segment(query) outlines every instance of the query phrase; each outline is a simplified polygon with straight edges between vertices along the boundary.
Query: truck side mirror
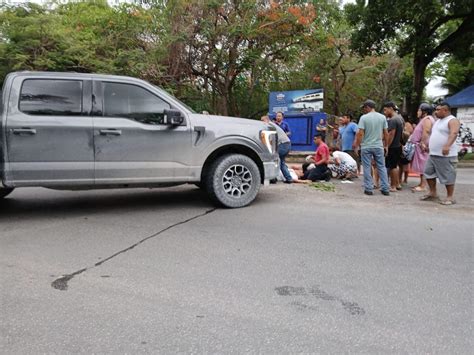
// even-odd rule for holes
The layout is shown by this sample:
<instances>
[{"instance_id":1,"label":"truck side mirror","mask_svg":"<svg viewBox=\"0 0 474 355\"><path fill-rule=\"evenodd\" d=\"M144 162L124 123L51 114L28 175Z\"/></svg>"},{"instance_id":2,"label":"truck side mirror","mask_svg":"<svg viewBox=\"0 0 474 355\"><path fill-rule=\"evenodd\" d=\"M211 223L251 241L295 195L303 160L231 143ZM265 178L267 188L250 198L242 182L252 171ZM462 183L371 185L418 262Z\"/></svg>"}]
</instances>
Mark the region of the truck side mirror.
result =
<instances>
[{"instance_id":1,"label":"truck side mirror","mask_svg":"<svg viewBox=\"0 0 474 355\"><path fill-rule=\"evenodd\" d=\"M181 125L184 121L184 119L179 110L171 109L165 109L163 113L164 113L163 123L167 125L176 126L177 126Z\"/></svg>"}]
</instances>

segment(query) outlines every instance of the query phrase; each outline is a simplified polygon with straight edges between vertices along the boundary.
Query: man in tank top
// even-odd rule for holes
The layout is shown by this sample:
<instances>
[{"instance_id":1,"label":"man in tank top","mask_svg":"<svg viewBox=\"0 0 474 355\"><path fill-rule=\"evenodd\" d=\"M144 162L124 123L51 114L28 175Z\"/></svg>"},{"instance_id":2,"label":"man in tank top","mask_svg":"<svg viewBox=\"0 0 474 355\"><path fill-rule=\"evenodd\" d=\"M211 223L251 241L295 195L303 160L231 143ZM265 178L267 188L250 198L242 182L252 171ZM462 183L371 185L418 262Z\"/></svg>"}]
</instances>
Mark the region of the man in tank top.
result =
<instances>
[{"instance_id":1,"label":"man in tank top","mask_svg":"<svg viewBox=\"0 0 474 355\"><path fill-rule=\"evenodd\" d=\"M436 115L438 119L433 125L428 147L429 151L429 157L425 167L424 174L427 180L429 188L429 193L420 199L426 201L439 200L436 188L436 178L438 178L441 184L445 185L447 192L447 198L439 202L443 205L451 205L455 203L453 196L456 178L457 150L455 143L460 127L460 123L458 119L451 114L449 103L444 102L437 105L436 110Z\"/></svg>"}]
</instances>

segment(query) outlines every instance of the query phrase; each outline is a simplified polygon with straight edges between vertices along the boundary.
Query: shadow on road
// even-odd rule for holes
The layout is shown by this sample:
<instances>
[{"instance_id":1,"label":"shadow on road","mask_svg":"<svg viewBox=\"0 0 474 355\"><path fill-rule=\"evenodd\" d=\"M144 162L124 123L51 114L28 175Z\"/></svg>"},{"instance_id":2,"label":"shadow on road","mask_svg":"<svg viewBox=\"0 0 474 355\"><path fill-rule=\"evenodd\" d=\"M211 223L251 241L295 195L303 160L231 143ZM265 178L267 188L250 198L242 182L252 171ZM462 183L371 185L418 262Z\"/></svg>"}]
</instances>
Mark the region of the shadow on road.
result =
<instances>
[{"instance_id":1,"label":"shadow on road","mask_svg":"<svg viewBox=\"0 0 474 355\"><path fill-rule=\"evenodd\" d=\"M6 198L0 201L0 221L5 220L28 218L61 217L76 215L103 213L123 213L131 210L135 213L140 211L145 212L151 211L156 212L173 210L214 207L209 200L205 192L191 186L171 188L112 190L72 191L59 191L35 188L26 188L15 191Z\"/></svg>"}]
</instances>

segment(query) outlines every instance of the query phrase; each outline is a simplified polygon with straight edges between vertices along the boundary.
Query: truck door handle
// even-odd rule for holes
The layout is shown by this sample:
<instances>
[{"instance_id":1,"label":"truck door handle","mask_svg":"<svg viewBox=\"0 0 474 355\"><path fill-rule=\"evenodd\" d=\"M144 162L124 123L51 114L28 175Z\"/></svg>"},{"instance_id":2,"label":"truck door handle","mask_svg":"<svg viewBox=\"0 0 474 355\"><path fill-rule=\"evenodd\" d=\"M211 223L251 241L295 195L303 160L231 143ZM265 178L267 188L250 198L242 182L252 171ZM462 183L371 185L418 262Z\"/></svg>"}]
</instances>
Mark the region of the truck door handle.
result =
<instances>
[{"instance_id":1,"label":"truck door handle","mask_svg":"<svg viewBox=\"0 0 474 355\"><path fill-rule=\"evenodd\" d=\"M109 135L120 136L122 133L122 131L117 129L103 129L99 131L100 133L100 135Z\"/></svg>"},{"instance_id":2,"label":"truck door handle","mask_svg":"<svg viewBox=\"0 0 474 355\"><path fill-rule=\"evenodd\" d=\"M16 129L12 129L13 134L18 135L35 135L36 133L36 129L26 128L20 128Z\"/></svg>"}]
</instances>

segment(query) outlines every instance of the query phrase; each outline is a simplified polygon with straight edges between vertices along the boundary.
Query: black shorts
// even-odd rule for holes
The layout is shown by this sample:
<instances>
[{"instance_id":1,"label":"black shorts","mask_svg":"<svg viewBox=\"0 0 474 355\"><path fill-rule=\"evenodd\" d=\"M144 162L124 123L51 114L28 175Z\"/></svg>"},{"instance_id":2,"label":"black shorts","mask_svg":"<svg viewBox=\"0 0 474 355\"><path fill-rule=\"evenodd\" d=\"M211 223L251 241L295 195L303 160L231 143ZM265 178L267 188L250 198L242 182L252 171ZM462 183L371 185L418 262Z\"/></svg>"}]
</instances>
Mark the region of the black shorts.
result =
<instances>
[{"instance_id":1,"label":"black shorts","mask_svg":"<svg viewBox=\"0 0 474 355\"><path fill-rule=\"evenodd\" d=\"M328 174L332 174L327 166L328 165L317 165L316 167L308 171L308 170L304 173L303 179L308 180L310 180L314 182L321 180L325 180L328 176Z\"/></svg>"},{"instance_id":2,"label":"black shorts","mask_svg":"<svg viewBox=\"0 0 474 355\"><path fill-rule=\"evenodd\" d=\"M402 151L402 146L394 148L389 148L388 151L385 161L386 168L390 170L393 169L397 168L400 162Z\"/></svg>"},{"instance_id":3,"label":"black shorts","mask_svg":"<svg viewBox=\"0 0 474 355\"><path fill-rule=\"evenodd\" d=\"M410 164L410 160L409 162L405 157L402 156L400 159L400 166L410 165L408 164Z\"/></svg>"}]
</instances>

